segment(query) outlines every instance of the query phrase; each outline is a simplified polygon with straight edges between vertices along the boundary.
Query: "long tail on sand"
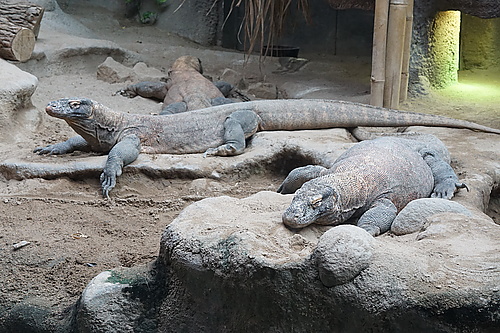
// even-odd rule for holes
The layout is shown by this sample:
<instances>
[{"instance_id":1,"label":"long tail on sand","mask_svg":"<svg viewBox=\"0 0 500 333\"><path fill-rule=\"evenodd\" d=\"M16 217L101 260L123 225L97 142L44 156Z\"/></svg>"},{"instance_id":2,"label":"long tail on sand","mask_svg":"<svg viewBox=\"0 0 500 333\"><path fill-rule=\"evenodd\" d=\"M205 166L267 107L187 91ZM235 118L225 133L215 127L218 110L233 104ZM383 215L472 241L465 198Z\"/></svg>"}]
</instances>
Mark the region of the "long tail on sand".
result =
<instances>
[{"instance_id":1,"label":"long tail on sand","mask_svg":"<svg viewBox=\"0 0 500 333\"><path fill-rule=\"evenodd\" d=\"M397 126L420 126L441 127L462 128L491 133L500 134L500 130L471 122L442 116L390 109L352 102L332 100L312 100L265 100L230 104L214 107L224 109L252 109L262 118L261 130L282 130L315 129L334 127L347 127L368 126L372 127Z\"/></svg>"}]
</instances>

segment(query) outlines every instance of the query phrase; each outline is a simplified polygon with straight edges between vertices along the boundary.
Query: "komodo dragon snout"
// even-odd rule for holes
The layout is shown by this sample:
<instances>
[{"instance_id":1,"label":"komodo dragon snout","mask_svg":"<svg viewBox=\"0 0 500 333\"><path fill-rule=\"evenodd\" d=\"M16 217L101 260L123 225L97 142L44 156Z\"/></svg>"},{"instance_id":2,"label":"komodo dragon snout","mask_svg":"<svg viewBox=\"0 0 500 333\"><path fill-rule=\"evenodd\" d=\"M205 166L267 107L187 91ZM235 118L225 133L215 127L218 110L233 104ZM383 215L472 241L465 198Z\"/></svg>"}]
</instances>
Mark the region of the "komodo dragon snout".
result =
<instances>
[{"instance_id":1,"label":"komodo dragon snout","mask_svg":"<svg viewBox=\"0 0 500 333\"><path fill-rule=\"evenodd\" d=\"M303 185L303 191L296 196L301 196L300 200L296 199L296 205L291 206L283 213L282 218L284 224L292 228L303 228L313 223L320 224L338 224L342 223L344 219L337 198L337 194L334 188L326 185L316 179L308 182Z\"/></svg>"}]
</instances>

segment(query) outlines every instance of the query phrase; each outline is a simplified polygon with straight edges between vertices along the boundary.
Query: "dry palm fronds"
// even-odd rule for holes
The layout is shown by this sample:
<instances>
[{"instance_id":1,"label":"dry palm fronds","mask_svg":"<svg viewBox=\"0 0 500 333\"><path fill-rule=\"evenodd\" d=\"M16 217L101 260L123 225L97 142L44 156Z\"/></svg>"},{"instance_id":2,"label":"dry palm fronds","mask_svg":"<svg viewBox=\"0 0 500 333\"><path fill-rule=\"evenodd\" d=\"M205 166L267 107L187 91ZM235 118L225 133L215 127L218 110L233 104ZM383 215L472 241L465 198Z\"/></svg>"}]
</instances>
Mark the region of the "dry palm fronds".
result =
<instances>
[{"instance_id":1,"label":"dry palm fronds","mask_svg":"<svg viewBox=\"0 0 500 333\"><path fill-rule=\"evenodd\" d=\"M243 29L245 34L245 42L248 53L251 53L259 45L261 50L265 45L272 45L277 37L283 32L284 24L287 15L293 2L297 2L297 9L303 13L307 21L308 19L308 0L233 0L229 12L230 15L234 7L244 6L245 14L241 29Z\"/></svg>"},{"instance_id":2,"label":"dry palm fronds","mask_svg":"<svg viewBox=\"0 0 500 333\"><path fill-rule=\"evenodd\" d=\"M309 0L232 0L229 11L228 18L235 7L244 6L245 15L239 31L238 37L243 30L245 41L244 39L245 48L249 54L259 46L261 51L264 46L269 46L275 43L276 38L280 36L284 29L285 20L290 10L292 4L296 3L298 11L302 13L307 22L309 22ZM325 0L333 9L342 9L355 8L369 10L374 9L375 0Z\"/></svg>"},{"instance_id":3,"label":"dry palm fronds","mask_svg":"<svg viewBox=\"0 0 500 333\"><path fill-rule=\"evenodd\" d=\"M326 0L330 5L332 8L337 9L359 9L370 10L374 9L375 4L375 0Z\"/></svg>"}]
</instances>

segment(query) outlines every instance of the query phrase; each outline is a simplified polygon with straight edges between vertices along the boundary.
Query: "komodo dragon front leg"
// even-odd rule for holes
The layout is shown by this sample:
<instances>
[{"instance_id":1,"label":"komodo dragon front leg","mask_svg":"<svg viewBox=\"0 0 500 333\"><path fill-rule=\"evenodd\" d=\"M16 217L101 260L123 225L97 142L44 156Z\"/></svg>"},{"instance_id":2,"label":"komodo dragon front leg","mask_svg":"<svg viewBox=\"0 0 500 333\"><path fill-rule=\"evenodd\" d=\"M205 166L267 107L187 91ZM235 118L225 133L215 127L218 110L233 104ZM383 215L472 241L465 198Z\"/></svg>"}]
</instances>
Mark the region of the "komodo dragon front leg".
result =
<instances>
[{"instance_id":1,"label":"komodo dragon front leg","mask_svg":"<svg viewBox=\"0 0 500 333\"><path fill-rule=\"evenodd\" d=\"M113 147L109 152L106 163L100 178L103 196L109 198L109 193L116 185L116 178L122 174L123 167L131 163L137 159L140 151L140 139L135 135L131 135L124 138ZM50 155L60 155L70 153L76 151L92 151L91 147L83 137L79 136L75 136L63 142L46 146L47 147L38 147L34 149L34 152L41 155L45 154Z\"/></svg>"},{"instance_id":2,"label":"komodo dragon front leg","mask_svg":"<svg viewBox=\"0 0 500 333\"><path fill-rule=\"evenodd\" d=\"M135 161L139 155L140 151L140 139L135 135L130 135L125 137L114 146L109 152L106 163L100 178L103 195L107 198L109 198L109 193L116 185L116 178L122 174L123 167Z\"/></svg>"}]
</instances>

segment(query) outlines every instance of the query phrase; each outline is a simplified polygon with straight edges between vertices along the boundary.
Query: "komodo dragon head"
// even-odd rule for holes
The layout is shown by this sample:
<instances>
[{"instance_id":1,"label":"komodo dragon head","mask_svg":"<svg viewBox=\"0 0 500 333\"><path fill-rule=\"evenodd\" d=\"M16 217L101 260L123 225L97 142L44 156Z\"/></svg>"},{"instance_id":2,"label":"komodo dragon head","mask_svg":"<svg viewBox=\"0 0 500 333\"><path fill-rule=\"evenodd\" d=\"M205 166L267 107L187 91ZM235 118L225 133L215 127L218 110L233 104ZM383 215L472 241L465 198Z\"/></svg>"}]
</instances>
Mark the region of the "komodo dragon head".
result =
<instances>
[{"instance_id":1,"label":"komodo dragon head","mask_svg":"<svg viewBox=\"0 0 500 333\"><path fill-rule=\"evenodd\" d=\"M119 133L120 118L123 117L123 114L110 112L106 107L90 99L84 98L63 98L49 103L45 109L48 115L58 118L63 119L95 149L99 151L108 151L115 144L116 138Z\"/></svg>"},{"instance_id":2,"label":"komodo dragon head","mask_svg":"<svg viewBox=\"0 0 500 333\"><path fill-rule=\"evenodd\" d=\"M58 118L66 120L68 122L73 122L91 118L93 114L93 101L89 99L70 99L65 98L50 102L46 107L45 110L49 115Z\"/></svg>"},{"instance_id":3,"label":"komodo dragon head","mask_svg":"<svg viewBox=\"0 0 500 333\"><path fill-rule=\"evenodd\" d=\"M336 189L334 184L327 184L321 176L305 183L296 193L290 205L281 217L284 224L292 228L302 228L314 223L321 224L337 225L342 223L352 215L353 211L343 209L338 189Z\"/></svg>"},{"instance_id":4,"label":"komodo dragon head","mask_svg":"<svg viewBox=\"0 0 500 333\"><path fill-rule=\"evenodd\" d=\"M202 66L201 61L199 58L191 56L182 56L175 60L170 69L170 71L178 71L195 70L201 74L203 74L203 70Z\"/></svg>"}]
</instances>

